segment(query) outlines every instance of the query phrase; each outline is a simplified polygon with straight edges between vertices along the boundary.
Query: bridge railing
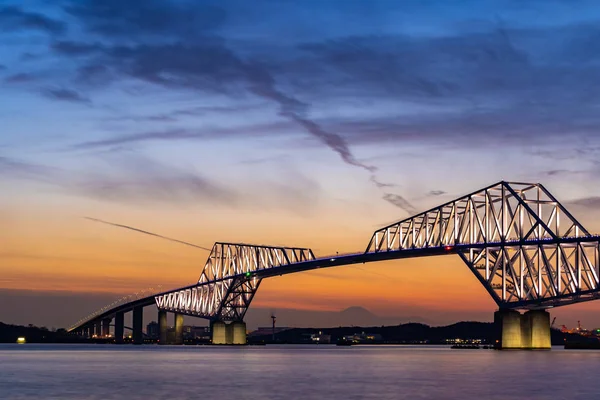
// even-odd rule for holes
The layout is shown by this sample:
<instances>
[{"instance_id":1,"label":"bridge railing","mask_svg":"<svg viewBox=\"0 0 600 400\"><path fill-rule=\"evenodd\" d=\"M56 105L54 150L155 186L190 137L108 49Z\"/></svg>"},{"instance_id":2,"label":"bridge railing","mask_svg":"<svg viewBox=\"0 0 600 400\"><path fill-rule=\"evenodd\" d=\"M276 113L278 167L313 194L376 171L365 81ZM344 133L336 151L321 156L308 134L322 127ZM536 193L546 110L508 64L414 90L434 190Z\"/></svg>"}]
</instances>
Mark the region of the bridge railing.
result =
<instances>
[{"instance_id":1,"label":"bridge railing","mask_svg":"<svg viewBox=\"0 0 600 400\"><path fill-rule=\"evenodd\" d=\"M70 326L67 330L70 331L88 322L92 321L109 310L116 308L121 305L137 300L141 298L149 296L154 293L160 293L162 289L162 285L158 285L156 290L152 287L144 289L132 294L117 299L111 303L106 305L82 318Z\"/></svg>"}]
</instances>

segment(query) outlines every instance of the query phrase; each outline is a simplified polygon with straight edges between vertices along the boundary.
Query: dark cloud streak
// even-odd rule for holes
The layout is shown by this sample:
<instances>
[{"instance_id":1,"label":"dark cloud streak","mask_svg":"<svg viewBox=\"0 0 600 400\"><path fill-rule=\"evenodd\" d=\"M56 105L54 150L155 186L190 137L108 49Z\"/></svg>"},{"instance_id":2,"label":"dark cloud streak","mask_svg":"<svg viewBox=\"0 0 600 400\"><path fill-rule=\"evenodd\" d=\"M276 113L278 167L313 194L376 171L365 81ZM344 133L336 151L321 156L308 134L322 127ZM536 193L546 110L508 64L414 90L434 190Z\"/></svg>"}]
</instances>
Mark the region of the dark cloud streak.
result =
<instances>
[{"instance_id":1,"label":"dark cloud streak","mask_svg":"<svg viewBox=\"0 0 600 400\"><path fill-rule=\"evenodd\" d=\"M64 22L53 19L39 13L25 11L20 8L12 6L7 6L3 7L0 7L0 30L7 31L11 31L23 28L26 29L33 29L52 34L62 34L66 29L66 25Z\"/></svg>"},{"instance_id":2,"label":"dark cloud streak","mask_svg":"<svg viewBox=\"0 0 600 400\"><path fill-rule=\"evenodd\" d=\"M88 104L92 103L90 99L73 90L62 88L48 88L41 91L47 97L58 100L63 101L78 103Z\"/></svg>"}]
</instances>

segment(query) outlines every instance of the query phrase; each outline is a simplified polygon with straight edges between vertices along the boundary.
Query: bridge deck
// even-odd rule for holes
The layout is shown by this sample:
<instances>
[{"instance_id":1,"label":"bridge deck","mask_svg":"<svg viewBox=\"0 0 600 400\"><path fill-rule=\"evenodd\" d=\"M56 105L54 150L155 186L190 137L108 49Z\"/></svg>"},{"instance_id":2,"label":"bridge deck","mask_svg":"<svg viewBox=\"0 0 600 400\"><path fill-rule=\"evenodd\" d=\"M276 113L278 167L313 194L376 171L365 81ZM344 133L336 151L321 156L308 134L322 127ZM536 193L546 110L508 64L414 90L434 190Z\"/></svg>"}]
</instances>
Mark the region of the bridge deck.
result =
<instances>
[{"instance_id":1,"label":"bridge deck","mask_svg":"<svg viewBox=\"0 0 600 400\"><path fill-rule=\"evenodd\" d=\"M225 280L249 278L257 278L261 279L293 273L340 266L399 259L433 256L438 256L455 254L473 249L492 248L506 246L517 246L522 247L543 245L547 246L567 243L600 242L600 236L594 235L585 237L569 237L557 239L550 238L534 240L516 240L491 243L478 243L449 246L434 246L422 248L382 251L377 252L337 254L305 261L267 268L260 269L246 273L229 276L201 283L197 283L155 294L120 305L95 316L69 329L69 331L77 330L90 323L111 317L120 312L127 312L137 307L155 304L155 297L220 282ZM581 297L597 298L600 294L596 291L580 292ZM555 299L561 306L582 300L565 299L561 304L561 296L556 296ZM527 302L510 304L514 306L525 306Z\"/></svg>"}]
</instances>

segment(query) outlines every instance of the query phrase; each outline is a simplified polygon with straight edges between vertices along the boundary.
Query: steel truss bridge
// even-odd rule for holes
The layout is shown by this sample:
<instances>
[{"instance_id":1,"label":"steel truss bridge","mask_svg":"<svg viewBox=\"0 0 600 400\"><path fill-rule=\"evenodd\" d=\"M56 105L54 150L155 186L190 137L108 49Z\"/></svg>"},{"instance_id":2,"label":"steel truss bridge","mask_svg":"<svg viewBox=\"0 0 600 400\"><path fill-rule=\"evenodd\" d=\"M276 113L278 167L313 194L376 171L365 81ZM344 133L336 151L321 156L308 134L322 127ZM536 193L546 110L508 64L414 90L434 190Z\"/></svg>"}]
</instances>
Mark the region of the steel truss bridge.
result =
<instances>
[{"instance_id":1,"label":"steel truss bridge","mask_svg":"<svg viewBox=\"0 0 600 400\"><path fill-rule=\"evenodd\" d=\"M461 258L501 309L543 309L592 300L600 298L600 236L590 234L543 185L502 181L414 216L382 228L374 232L364 252L317 258L309 248L282 247L219 242L215 243L197 282L189 286L149 296L102 312L76 324L71 331L137 307L155 304L159 310L209 319L213 321L242 321L262 280L270 277L316 269L371 262L427 256L456 255Z\"/></svg>"}]
</instances>

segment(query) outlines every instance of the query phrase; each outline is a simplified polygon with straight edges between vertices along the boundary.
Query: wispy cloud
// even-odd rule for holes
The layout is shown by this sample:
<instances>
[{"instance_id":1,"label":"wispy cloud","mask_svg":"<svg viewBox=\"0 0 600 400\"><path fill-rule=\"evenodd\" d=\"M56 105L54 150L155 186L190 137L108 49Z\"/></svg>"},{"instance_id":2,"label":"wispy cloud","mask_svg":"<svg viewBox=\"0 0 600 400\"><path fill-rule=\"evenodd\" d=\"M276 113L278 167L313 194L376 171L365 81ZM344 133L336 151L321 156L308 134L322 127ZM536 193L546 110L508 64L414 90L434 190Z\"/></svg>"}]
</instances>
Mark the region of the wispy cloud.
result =
<instances>
[{"instance_id":1,"label":"wispy cloud","mask_svg":"<svg viewBox=\"0 0 600 400\"><path fill-rule=\"evenodd\" d=\"M446 194L446 192L442 190L431 190L428 194L431 196L440 196Z\"/></svg>"},{"instance_id":2,"label":"wispy cloud","mask_svg":"<svg viewBox=\"0 0 600 400\"><path fill-rule=\"evenodd\" d=\"M34 163L29 162L6 156L0 156L0 175L9 178L24 179L32 179L44 181L52 180L57 172L56 168L48 167Z\"/></svg>"},{"instance_id":3,"label":"wispy cloud","mask_svg":"<svg viewBox=\"0 0 600 400\"><path fill-rule=\"evenodd\" d=\"M10 83L22 83L34 81L36 80L36 78L33 74L25 73L19 73L8 76L4 80L5 82Z\"/></svg>"},{"instance_id":4,"label":"wispy cloud","mask_svg":"<svg viewBox=\"0 0 600 400\"><path fill-rule=\"evenodd\" d=\"M47 97L58 100L63 101L79 103L90 104L91 100L78 92L70 89L60 88L48 88L41 91Z\"/></svg>"},{"instance_id":5,"label":"wispy cloud","mask_svg":"<svg viewBox=\"0 0 600 400\"><path fill-rule=\"evenodd\" d=\"M200 92L212 90L222 93L229 93L234 86L241 87L259 97L274 103L279 107L279 114L294 123L336 153L347 164L375 175L378 167L363 162L357 158L342 135L325 129L314 119L309 116L311 105L279 87L276 78L266 65L250 57L242 57L226 44L225 40L212 35L203 37L192 44L186 44L187 38L179 37L184 42L167 44L155 44L149 41L142 45L133 46L62 43L55 44L54 49L63 54L96 54L102 64L110 64L112 68L132 77L176 89L193 88ZM166 139L171 140L192 139L203 135L196 132L190 132L186 130L172 130L165 132L151 132L124 136L79 144L80 147L106 146L135 141ZM99 23L114 24L119 23L112 15L109 21L104 11L100 12L89 3L74 12L91 31L98 32ZM385 192L383 198L398 207L405 208L411 204L401 196ZM147 39L148 33L143 22L138 22L140 26L128 26L128 30L136 37ZM147 14L159 13L158 9L166 6L153 3L145 5ZM171 9L160 12L175 19L179 18L178 10ZM115 32L101 32L105 37L110 38ZM165 24L173 22L167 18ZM120 23L125 25L126 17ZM114 4L110 7L122 7Z\"/></svg>"},{"instance_id":6,"label":"wispy cloud","mask_svg":"<svg viewBox=\"0 0 600 400\"><path fill-rule=\"evenodd\" d=\"M378 144L401 146L416 142L433 146L451 146L462 149L491 144L529 146L541 152L566 136L592 135L600 124L597 106L600 98L593 88L600 83L600 73L595 65L600 61L593 39L600 31L594 24L573 22L554 26L529 26L487 17L475 25L459 24L433 35L407 34L402 33L378 35L364 33L320 40L315 36L303 43L284 46L260 41L241 43L221 36L228 30L228 13L235 14L235 10L198 3L171 3L156 1L119 2L111 0L100 5L93 1L84 0L69 3L65 10L85 32L80 41L53 41L51 50L79 66L73 82L102 86L117 80L142 82L179 92L225 96L236 99L247 95L275 105L280 116L334 152L346 164L368 173L367 177L389 203L408 211L414 209L408 200L396 192L402 189L399 184L381 181L377 163L358 158L355 146ZM109 133L106 137L77 144L76 149L100 148L151 141L175 141L222 137L221 131L164 126L182 116L202 115L207 110L171 110L143 119L164 124L155 130L136 133ZM332 116L322 110L322 105L339 98L352 99L374 112L342 113ZM68 91L54 94L57 99L84 102L89 100L82 92ZM391 105L395 111L377 112L380 104ZM431 191L430 196L443 195L438 191ZM285 134L274 129L271 134Z\"/></svg>"},{"instance_id":7,"label":"wispy cloud","mask_svg":"<svg viewBox=\"0 0 600 400\"><path fill-rule=\"evenodd\" d=\"M582 198L571 201L570 200L570 204L581 206L592 209L596 210L600 210L600 197L585 197L587 198Z\"/></svg>"},{"instance_id":8,"label":"wispy cloud","mask_svg":"<svg viewBox=\"0 0 600 400\"><path fill-rule=\"evenodd\" d=\"M50 18L40 13L25 11L19 7L11 6L0 7L0 30L11 31L25 28L39 30L53 34L58 34L63 33L66 29L66 25L64 22Z\"/></svg>"}]
</instances>

